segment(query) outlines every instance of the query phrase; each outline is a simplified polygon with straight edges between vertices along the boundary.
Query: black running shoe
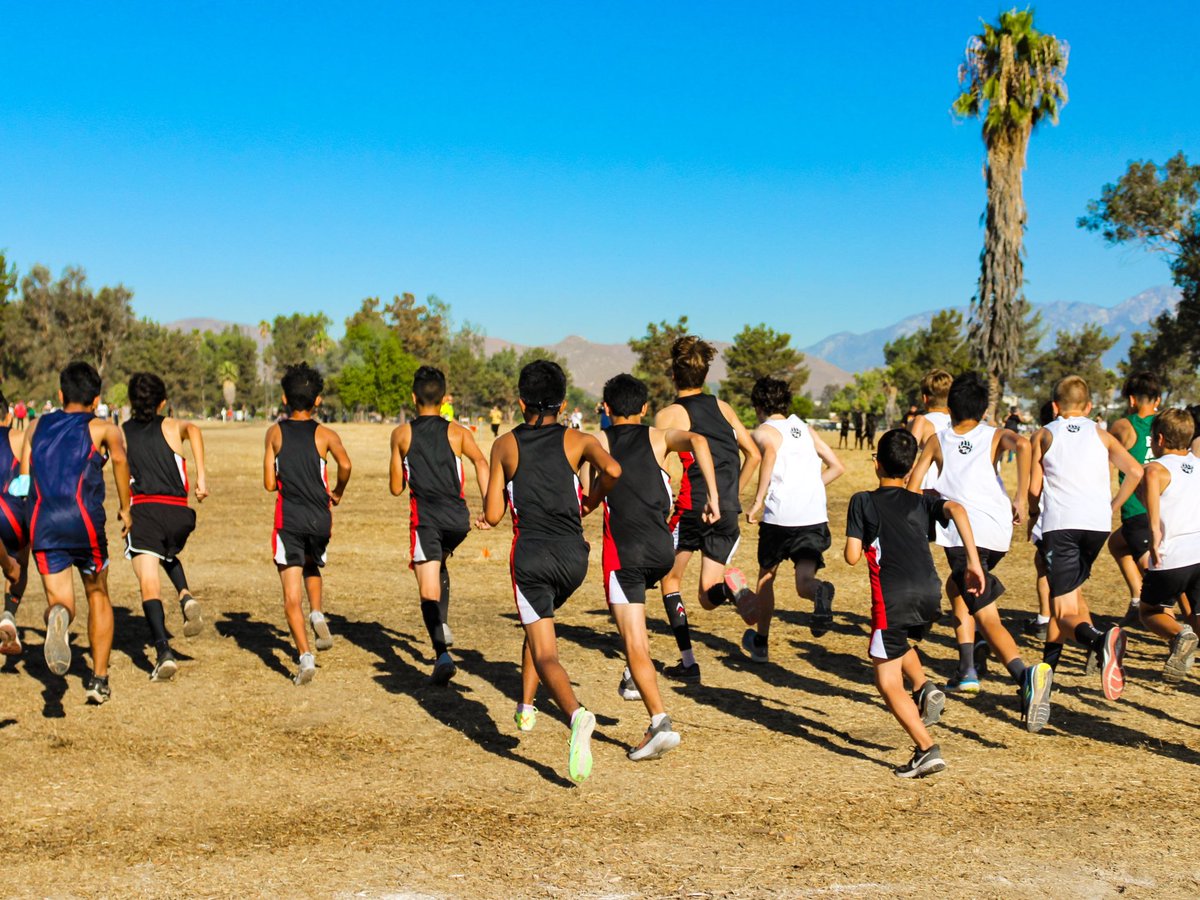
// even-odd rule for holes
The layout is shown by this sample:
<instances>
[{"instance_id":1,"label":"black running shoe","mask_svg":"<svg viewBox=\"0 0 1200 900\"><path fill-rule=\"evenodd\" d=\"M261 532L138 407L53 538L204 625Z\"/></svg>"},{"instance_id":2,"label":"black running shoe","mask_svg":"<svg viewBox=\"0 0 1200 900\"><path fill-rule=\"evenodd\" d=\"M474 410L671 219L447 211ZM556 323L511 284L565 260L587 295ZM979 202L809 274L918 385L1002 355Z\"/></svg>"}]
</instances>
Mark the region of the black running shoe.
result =
<instances>
[{"instance_id":1,"label":"black running shoe","mask_svg":"<svg viewBox=\"0 0 1200 900\"><path fill-rule=\"evenodd\" d=\"M810 621L810 630L812 635L819 638L828 632L833 624L833 615L832 606L835 593L835 587L830 581L816 581L814 596L814 609Z\"/></svg>"},{"instance_id":2,"label":"black running shoe","mask_svg":"<svg viewBox=\"0 0 1200 900\"><path fill-rule=\"evenodd\" d=\"M101 677L93 675L88 678L85 689L85 698L87 703L95 705L100 705L108 701L111 697L111 691L107 676Z\"/></svg>"},{"instance_id":3,"label":"black running shoe","mask_svg":"<svg viewBox=\"0 0 1200 900\"><path fill-rule=\"evenodd\" d=\"M172 679L178 670L178 662L172 650L167 646L157 652L156 663L150 677L150 681L168 681Z\"/></svg>"},{"instance_id":4,"label":"black running shoe","mask_svg":"<svg viewBox=\"0 0 1200 900\"><path fill-rule=\"evenodd\" d=\"M1048 634L1048 622L1043 623L1038 621L1037 616L1032 616L1022 621L1020 628L1022 635L1035 638L1039 640L1045 641Z\"/></svg>"},{"instance_id":5,"label":"black running shoe","mask_svg":"<svg viewBox=\"0 0 1200 900\"><path fill-rule=\"evenodd\" d=\"M927 726L932 726L939 721L945 705L945 693L931 682L927 680L915 697L919 712L923 722Z\"/></svg>"},{"instance_id":6,"label":"black running shoe","mask_svg":"<svg viewBox=\"0 0 1200 900\"><path fill-rule=\"evenodd\" d=\"M694 662L691 666L684 665L682 661L676 665L663 667L663 675L674 680L692 683L699 683L701 678L699 664Z\"/></svg>"},{"instance_id":7,"label":"black running shoe","mask_svg":"<svg viewBox=\"0 0 1200 900\"><path fill-rule=\"evenodd\" d=\"M902 778L920 778L943 771L947 766L941 755L939 746L935 744L928 749L923 751L918 748L914 748L914 752L910 761L894 770L895 775Z\"/></svg>"}]
</instances>

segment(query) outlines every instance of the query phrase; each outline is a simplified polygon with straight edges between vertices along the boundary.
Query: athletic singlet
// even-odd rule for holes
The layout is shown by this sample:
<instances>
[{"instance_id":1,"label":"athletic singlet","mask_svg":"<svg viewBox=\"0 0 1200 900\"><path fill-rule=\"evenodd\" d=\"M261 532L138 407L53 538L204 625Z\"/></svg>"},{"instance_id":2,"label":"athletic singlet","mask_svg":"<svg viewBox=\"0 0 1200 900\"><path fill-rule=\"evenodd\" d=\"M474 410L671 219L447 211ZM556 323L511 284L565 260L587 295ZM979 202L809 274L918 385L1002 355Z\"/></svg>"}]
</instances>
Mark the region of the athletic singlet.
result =
<instances>
[{"instance_id":1,"label":"athletic singlet","mask_svg":"<svg viewBox=\"0 0 1200 900\"><path fill-rule=\"evenodd\" d=\"M523 536L543 538L582 538L580 482L566 455L564 447L567 428L559 424L547 425L538 428L522 423L512 431L518 447L517 467L506 487L514 528L514 541Z\"/></svg>"},{"instance_id":2,"label":"athletic singlet","mask_svg":"<svg viewBox=\"0 0 1200 900\"><path fill-rule=\"evenodd\" d=\"M26 498L10 496L9 489L12 481L20 472L20 461L13 452L9 438L11 429L0 425L0 513L7 521L15 536L23 540L25 535L26 523Z\"/></svg>"},{"instance_id":3,"label":"athletic singlet","mask_svg":"<svg viewBox=\"0 0 1200 900\"><path fill-rule=\"evenodd\" d=\"M610 571L626 568L669 568L674 562L674 549L671 531L667 523L672 504L669 475L659 465L652 446L649 427L639 424L611 425L606 431L610 454L621 465L622 475L605 500L603 553L605 570Z\"/></svg>"},{"instance_id":4,"label":"athletic singlet","mask_svg":"<svg viewBox=\"0 0 1200 900\"><path fill-rule=\"evenodd\" d=\"M1040 507L1040 520L1043 535L1052 531L1065 530L1110 531L1112 521L1109 465L1107 449L1097 433L1096 423L1087 417L1075 416L1068 418L1059 418L1044 427L1052 437L1052 444L1042 458L1044 476Z\"/></svg>"},{"instance_id":5,"label":"athletic singlet","mask_svg":"<svg viewBox=\"0 0 1200 900\"><path fill-rule=\"evenodd\" d=\"M32 546L35 551L59 549L74 550L97 548L105 527L103 467L107 459L94 447L89 424L94 417L92 413L55 411L44 415L38 421L31 443L31 494L34 504L31 519Z\"/></svg>"},{"instance_id":6,"label":"athletic singlet","mask_svg":"<svg viewBox=\"0 0 1200 900\"><path fill-rule=\"evenodd\" d=\"M785 419L768 419L764 423L778 432L781 438L764 503L763 523L789 527L817 525L828 521L826 491L822 480L823 464L817 453L809 425L794 414Z\"/></svg>"},{"instance_id":7,"label":"athletic singlet","mask_svg":"<svg viewBox=\"0 0 1200 900\"><path fill-rule=\"evenodd\" d=\"M949 413L940 411L931 411L924 414L927 421L933 426L935 437L952 426L952 422ZM924 477L921 487L925 490L936 488L939 475L935 468L931 466Z\"/></svg>"},{"instance_id":8,"label":"athletic singlet","mask_svg":"<svg viewBox=\"0 0 1200 900\"><path fill-rule=\"evenodd\" d=\"M300 534L327 535L331 532L332 518L325 461L318 452L314 436L319 426L315 420L289 420L279 422L281 442L275 461L277 488L275 530Z\"/></svg>"},{"instance_id":9,"label":"athletic singlet","mask_svg":"<svg viewBox=\"0 0 1200 900\"><path fill-rule=\"evenodd\" d=\"M992 450L997 428L981 423L970 431L959 435L951 427L938 434L943 462L935 490L944 498L961 504L967 511L976 546L999 552L1008 552L1012 536L1012 509L1010 501L993 465ZM962 547L963 543L955 524L951 522L937 533L937 543L944 547Z\"/></svg>"},{"instance_id":10,"label":"athletic singlet","mask_svg":"<svg viewBox=\"0 0 1200 900\"><path fill-rule=\"evenodd\" d=\"M427 415L414 418L411 423L411 440L408 452L404 458L405 475L410 494L411 521L414 526L433 526L447 531L466 532L470 530L470 519L465 497L465 477L462 462L452 449L448 436L450 423L439 416Z\"/></svg>"},{"instance_id":11,"label":"athletic singlet","mask_svg":"<svg viewBox=\"0 0 1200 900\"><path fill-rule=\"evenodd\" d=\"M1177 569L1200 563L1200 460L1190 452L1184 455L1170 454L1154 459L1153 462L1162 465L1170 474L1171 480L1159 498L1159 513L1162 540L1159 546L1160 563L1149 567L1154 570Z\"/></svg>"},{"instance_id":12,"label":"athletic singlet","mask_svg":"<svg viewBox=\"0 0 1200 900\"><path fill-rule=\"evenodd\" d=\"M152 502L186 506L189 486L185 460L169 446L162 429L164 418L158 415L149 421L130 420L123 425L129 460L132 504Z\"/></svg>"},{"instance_id":13,"label":"athletic singlet","mask_svg":"<svg viewBox=\"0 0 1200 900\"><path fill-rule=\"evenodd\" d=\"M721 412L717 399L710 395L699 394L676 398L674 402L684 408L689 418L689 430L706 438L712 455L721 512L739 513L742 509L739 497L740 459L736 431ZM692 453L683 453L679 455L685 467L676 506L681 513L691 510L702 511L707 501L707 486Z\"/></svg>"},{"instance_id":14,"label":"athletic singlet","mask_svg":"<svg viewBox=\"0 0 1200 900\"><path fill-rule=\"evenodd\" d=\"M1128 452L1140 463L1144 464L1151 456L1151 447L1152 439L1151 430L1155 416L1142 417L1134 414L1125 417L1130 424L1135 434L1135 440ZM1121 516L1122 520L1147 513L1146 509L1136 492L1125 501L1121 508ZM1122 472L1118 472L1118 484L1123 483L1126 475Z\"/></svg>"}]
</instances>

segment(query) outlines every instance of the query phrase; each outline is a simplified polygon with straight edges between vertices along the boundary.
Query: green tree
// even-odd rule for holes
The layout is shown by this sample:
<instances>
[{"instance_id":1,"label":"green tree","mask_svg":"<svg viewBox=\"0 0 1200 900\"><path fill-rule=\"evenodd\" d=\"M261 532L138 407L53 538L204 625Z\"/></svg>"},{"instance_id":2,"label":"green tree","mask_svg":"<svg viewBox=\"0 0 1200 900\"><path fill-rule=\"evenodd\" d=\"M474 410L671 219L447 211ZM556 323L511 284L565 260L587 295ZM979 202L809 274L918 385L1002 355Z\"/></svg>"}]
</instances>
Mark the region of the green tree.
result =
<instances>
[{"instance_id":1,"label":"green tree","mask_svg":"<svg viewBox=\"0 0 1200 900\"><path fill-rule=\"evenodd\" d=\"M1077 375L1087 380L1094 403L1106 404L1116 386L1116 375L1102 363L1102 356L1115 345L1117 338L1105 336L1099 325L1088 324L1075 333L1059 330L1053 347L1033 358L1017 384L1028 397L1049 398L1057 381L1069 375Z\"/></svg>"},{"instance_id":2,"label":"green tree","mask_svg":"<svg viewBox=\"0 0 1200 900\"><path fill-rule=\"evenodd\" d=\"M237 394L237 383L240 374L237 364L230 360L225 360L218 365L217 378L221 386L222 396L226 407L233 408Z\"/></svg>"},{"instance_id":3,"label":"green tree","mask_svg":"<svg viewBox=\"0 0 1200 900\"><path fill-rule=\"evenodd\" d=\"M238 327L232 325L218 333L208 331L199 336L200 341L199 348L203 366L203 375L201 381L201 393L204 405L214 409L220 407L224 402L220 369L222 363L231 362L236 368L235 395L245 401L252 398L256 401L266 396L258 377L259 361L257 346L253 338ZM276 383L274 396L278 397L279 391Z\"/></svg>"},{"instance_id":4,"label":"green tree","mask_svg":"<svg viewBox=\"0 0 1200 900\"><path fill-rule=\"evenodd\" d=\"M276 377L281 377L286 368L306 361L317 366L332 345L326 329L332 322L322 313L310 314L294 313L289 316L280 315L275 317L271 329L271 343L264 354Z\"/></svg>"},{"instance_id":5,"label":"green tree","mask_svg":"<svg viewBox=\"0 0 1200 900\"><path fill-rule=\"evenodd\" d=\"M646 334L639 338L631 338L627 343L637 358L632 374L643 380L648 386L650 413L654 412L670 404L676 393L671 376L670 349L675 340L689 333L686 316L680 316L675 325L665 321L648 324Z\"/></svg>"},{"instance_id":6,"label":"green tree","mask_svg":"<svg viewBox=\"0 0 1200 900\"><path fill-rule=\"evenodd\" d=\"M344 353L342 366L332 382L343 407L360 415L375 410L387 418L398 416L411 401L411 384L419 362L404 350L396 333L382 324L361 320L349 325L342 343Z\"/></svg>"},{"instance_id":7,"label":"green tree","mask_svg":"<svg viewBox=\"0 0 1200 900\"><path fill-rule=\"evenodd\" d=\"M933 368L942 368L954 375L968 370L971 365L971 355L964 332L962 314L955 310L941 310L933 316L929 325L884 345L884 355L888 370L888 379L907 403L920 403L920 381Z\"/></svg>"},{"instance_id":8,"label":"green tree","mask_svg":"<svg viewBox=\"0 0 1200 900\"><path fill-rule=\"evenodd\" d=\"M722 399L731 405L747 427L754 426L755 416L751 401L751 392L756 381L764 376L786 381L798 397L810 373L803 363L804 355L791 347L791 334L777 332L762 322L755 326L746 325L734 338L733 342L723 353L727 369L727 376L720 386Z\"/></svg>"},{"instance_id":9,"label":"green tree","mask_svg":"<svg viewBox=\"0 0 1200 900\"><path fill-rule=\"evenodd\" d=\"M203 410L203 387L206 371L201 338L196 332L186 333L179 332L147 319L142 319L132 323L114 358L106 395L111 405L123 406L127 399L126 383L134 372L151 372L162 378L166 387L169 406L178 411L199 412Z\"/></svg>"},{"instance_id":10,"label":"green tree","mask_svg":"<svg viewBox=\"0 0 1200 900\"><path fill-rule=\"evenodd\" d=\"M832 411L838 413L847 413L858 411L865 413L872 412L881 415L887 406L886 371L878 368L855 374L853 381L837 390L829 404Z\"/></svg>"},{"instance_id":11,"label":"green tree","mask_svg":"<svg viewBox=\"0 0 1200 900\"><path fill-rule=\"evenodd\" d=\"M1026 217L1022 182L1031 132L1042 122L1057 123L1059 110L1067 101L1065 78L1068 56L1067 44L1035 29L1032 9L1001 12L998 25L984 22L982 33L970 37L958 76L963 89L952 108L959 117L980 118L987 155L985 170L987 193L984 246L980 256L981 272L972 305L969 341L978 363L989 378L991 401L989 412L993 412L1005 382L1014 376L1019 362L1022 320L1021 303L1024 298L1023 245Z\"/></svg>"},{"instance_id":12,"label":"green tree","mask_svg":"<svg viewBox=\"0 0 1200 900\"><path fill-rule=\"evenodd\" d=\"M404 293L394 297L384 310L388 323L395 331L404 350L424 363L444 368L450 343L450 324L449 307L434 294L428 295L424 304L418 305L413 294Z\"/></svg>"}]
</instances>

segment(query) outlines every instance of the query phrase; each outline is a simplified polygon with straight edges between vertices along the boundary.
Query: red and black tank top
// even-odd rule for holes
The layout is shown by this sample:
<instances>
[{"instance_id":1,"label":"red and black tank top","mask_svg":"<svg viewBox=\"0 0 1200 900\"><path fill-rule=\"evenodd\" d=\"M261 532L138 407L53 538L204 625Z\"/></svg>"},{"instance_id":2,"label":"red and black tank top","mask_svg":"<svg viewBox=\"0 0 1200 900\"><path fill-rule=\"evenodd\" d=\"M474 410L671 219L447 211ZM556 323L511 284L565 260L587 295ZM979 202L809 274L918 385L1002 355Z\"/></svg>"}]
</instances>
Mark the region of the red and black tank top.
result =
<instances>
[{"instance_id":1,"label":"red and black tank top","mask_svg":"<svg viewBox=\"0 0 1200 900\"><path fill-rule=\"evenodd\" d=\"M689 430L707 438L713 460L721 512L739 513L742 509L739 496L740 457L735 430L722 413L715 397L704 394L676 397L674 402L684 408L689 418ZM685 467L677 504L679 511L695 510L701 512L707 501L707 486L692 453L679 454Z\"/></svg>"},{"instance_id":2,"label":"red and black tank top","mask_svg":"<svg viewBox=\"0 0 1200 900\"><path fill-rule=\"evenodd\" d=\"M621 466L622 475L605 500L604 531L605 569L670 567L674 560L673 538L668 524L672 503L669 475L660 466L654 452L648 426L637 424L611 425L606 431L610 453Z\"/></svg>"},{"instance_id":3,"label":"red and black tank top","mask_svg":"<svg viewBox=\"0 0 1200 900\"><path fill-rule=\"evenodd\" d=\"M420 416L411 421L411 443L404 459L405 475L410 491L412 525L429 525L449 531L470 531L470 519L465 497L465 480L462 462L452 449L448 435L450 423L439 416Z\"/></svg>"},{"instance_id":4,"label":"red and black tank top","mask_svg":"<svg viewBox=\"0 0 1200 900\"><path fill-rule=\"evenodd\" d=\"M325 460L318 452L314 438L319 425L314 419L286 420L280 422L281 445L275 459L275 466L277 482L276 530L303 534L326 535L331 531L332 519Z\"/></svg>"},{"instance_id":5,"label":"red and black tank top","mask_svg":"<svg viewBox=\"0 0 1200 900\"><path fill-rule=\"evenodd\" d=\"M164 417L157 416L148 420L130 420L123 425L130 470L132 504L157 503L186 506L189 489L186 461L172 450L163 433Z\"/></svg>"},{"instance_id":6,"label":"red and black tank top","mask_svg":"<svg viewBox=\"0 0 1200 900\"><path fill-rule=\"evenodd\" d=\"M527 424L520 424L512 432L518 446L518 465L506 488L513 519L515 537L566 538L582 538L580 482L566 455L564 443L567 429L557 424L535 428Z\"/></svg>"}]
</instances>

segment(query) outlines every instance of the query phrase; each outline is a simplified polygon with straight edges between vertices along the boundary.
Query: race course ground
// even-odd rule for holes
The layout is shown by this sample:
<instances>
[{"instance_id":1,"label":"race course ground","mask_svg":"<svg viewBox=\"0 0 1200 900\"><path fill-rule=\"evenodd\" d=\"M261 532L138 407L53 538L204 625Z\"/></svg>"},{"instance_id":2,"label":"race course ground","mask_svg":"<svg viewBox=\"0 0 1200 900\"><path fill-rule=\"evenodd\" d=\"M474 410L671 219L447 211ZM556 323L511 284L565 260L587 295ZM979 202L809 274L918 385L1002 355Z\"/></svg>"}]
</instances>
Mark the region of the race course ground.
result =
<instances>
[{"instance_id":1,"label":"race course ground","mask_svg":"<svg viewBox=\"0 0 1200 900\"><path fill-rule=\"evenodd\" d=\"M73 624L74 666L65 681L49 675L41 658L43 591L33 585L19 616L28 649L0 667L0 870L9 896L563 897L1020 896L1197 896L1200 892L1200 826L1195 789L1200 771L1200 691L1195 673L1175 690L1160 681L1165 645L1137 630L1131 635L1126 696L1114 704L1103 699L1097 678L1084 678L1078 647L1065 652L1050 726L1038 736L1022 731L1014 689L994 673L973 702L950 700L936 734L950 767L943 775L910 784L891 775L911 747L876 695L866 657L867 574L840 561L847 497L874 484L867 452L844 452L849 474L830 488L832 550L826 572L837 588L835 630L816 640L807 629L809 607L782 578L769 664L751 665L739 650L742 622L728 608L704 613L694 601L695 562L686 591L704 687L663 691L683 745L662 761L633 764L623 755L647 724L643 706L619 699L620 653L599 584L599 515L586 521L593 552L589 581L558 617L561 655L581 699L598 717L594 775L578 788L567 781L565 720L542 694L537 730L519 736L513 725L521 641L507 571L510 526L472 534L451 563L457 678L445 689L426 683L432 661L408 564L407 502L387 492L388 428L358 424L340 428L355 464L353 479L336 519L326 572L327 609L336 642L310 687L293 686L294 663L269 545L273 498L261 489L262 425L207 426L211 491L183 559L207 620L200 637L174 640L185 660L174 684L152 684L144 621L130 565L115 552L110 579L118 623L109 705L84 707L85 615ZM1035 604L1031 547L1021 538L997 572L1009 587L1000 604L1010 627ZM1118 615L1126 595L1112 560L1101 558L1088 595L1098 613ZM923 647L929 672L942 682L952 671L953 632L940 624ZM673 663L677 655L656 596L648 607L657 662ZM746 526L737 562L753 574L755 530ZM115 516L109 514L109 547L120 547ZM1040 643L1023 640L1026 659L1040 658ZM168 625L181 632L177 608L168 604Z\"/></svg>"}]
</instances>

